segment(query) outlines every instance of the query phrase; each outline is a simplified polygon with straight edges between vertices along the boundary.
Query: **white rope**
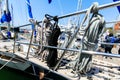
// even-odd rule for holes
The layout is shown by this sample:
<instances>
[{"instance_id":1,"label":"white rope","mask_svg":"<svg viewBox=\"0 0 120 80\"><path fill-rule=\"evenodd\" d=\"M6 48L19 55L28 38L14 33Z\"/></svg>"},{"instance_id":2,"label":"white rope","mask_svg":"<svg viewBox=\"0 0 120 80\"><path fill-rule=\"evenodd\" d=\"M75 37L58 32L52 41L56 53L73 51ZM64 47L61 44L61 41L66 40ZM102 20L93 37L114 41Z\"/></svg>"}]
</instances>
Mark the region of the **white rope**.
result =
<instances>
[{"instance_id":1,"label":"white rope","mask_svg":"<svg viewBox=\"0 0 120 80\"><path fill-rule=\"evenodd\" d=\"M85 49L90 50L94 50L95 46L95 44L93 44L98 42L96 41L98 37L99 37L102 32L104 26L104 18L101 16L97 14L98 15L94 15L94 12L95 14L98 10L97 9L98 4L96 3L94 3L87 11L85 16L80 26L82 27L85 22L87 21L87 26L86 24L85 32L81 41L81 47L79 52L77 61L75 66L75 70L79 72L83 72L86 73L88 66L88 65L91 61L92 57L92 55L82 53L82 50ZM93 12L93 15L90 20L90 13ZM99 28L101 27L98 26L103 25L103 27Z\"/></svg>"}]
</instances>

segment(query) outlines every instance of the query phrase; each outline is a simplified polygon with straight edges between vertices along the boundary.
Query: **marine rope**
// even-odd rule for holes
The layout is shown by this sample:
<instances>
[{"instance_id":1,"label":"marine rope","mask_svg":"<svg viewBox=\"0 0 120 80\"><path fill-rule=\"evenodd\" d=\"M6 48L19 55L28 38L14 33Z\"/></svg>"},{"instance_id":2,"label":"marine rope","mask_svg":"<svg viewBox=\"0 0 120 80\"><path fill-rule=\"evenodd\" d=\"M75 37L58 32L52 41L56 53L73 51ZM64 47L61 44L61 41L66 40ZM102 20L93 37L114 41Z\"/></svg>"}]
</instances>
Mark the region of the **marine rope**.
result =
<instances>
[{"instance_id":1,"label":"marine rope","mask_svg":"<svg viewBox=\"0 0 120 80\"><path fill-rule=\"evenodd\" d=\"M96 48L96 46L98 42L98 40L97 40L100 35L102 34L105 23L105 21L103 17L103 16L98 13L98 9L97 6L98 8L98 3L94 3L87 11L85 16L80 26L81 29L82 27L87 20L87 24L85 28L85 29L84 33L85 32L82 39L81 40L81 45L80 45L81 47L79 52L78 57L76 61L75 68L74 66L75 73L79 74L80 72L80 74L83 73L85 74L90 70L92 58L92 55L88 54L82 53L82 50L90 50L94 51ZM93 13L91 17L90 19L90 15L91 11Z\"/></svg>"}]
</instances>

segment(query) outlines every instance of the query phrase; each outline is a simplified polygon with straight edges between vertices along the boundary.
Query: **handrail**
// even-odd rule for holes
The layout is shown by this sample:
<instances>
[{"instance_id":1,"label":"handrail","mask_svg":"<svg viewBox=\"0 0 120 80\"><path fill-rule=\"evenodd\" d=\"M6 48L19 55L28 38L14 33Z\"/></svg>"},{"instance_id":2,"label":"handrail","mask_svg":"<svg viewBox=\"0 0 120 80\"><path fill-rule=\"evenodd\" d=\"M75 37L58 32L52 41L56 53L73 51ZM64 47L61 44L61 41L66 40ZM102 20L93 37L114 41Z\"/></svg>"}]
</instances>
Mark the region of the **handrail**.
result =
<instances>
[{"instance_id":1,"label":"handrail","mask_svg":"<svg viewBox=\"0 0 120 80\"><path fill-rule=\"evenodd\" d=\"M120 45L120 43L111 43L103 42L99 42L99 44L103 44L110 45Z\"/></svg>"},{"instance_id":2,"label":"handrail","mask_svg":"<svg viewBox=\"0 0 120 80\"><path fill-rule=\"evenodd\" d=\"M118 19L118 21L116 20L112 20L114 21L110 21L106 22L106 24L110 24L120 22ZM18 28L27 26L32 25L30 22L29 24L25 24L20 26L16 26L15 28ZM37 22L40 23L42 23L42 21ZM1 25L1 24L0 23L0 25Z\"/></svg>"},{"instance_id":3,"label":"handrail","mask_svg":"<svg viewBox=\"0 0 120 80\"><path fill-rule=\"evenodd\" d=\"M118 2L115 2L103 5L99 6L98 5L98 10L99 10L112 7L119 6L120 6L120 1L116 1ZM88 9L86 9L81 11L80 11L68 14L58 17L58 19L62 19L63 18L72 16L80 14L86 13Z\"/></svg>"},{"instance_id":4,"label":"handrail","mask_svg":"<svg viewBox=\"0 0 120 80\"><path fill-rule=\"evenodd\" d=\"M102 5L98 7L99 10L112 7L119 6L120 6L120 1L116 1L118 2L109 3L109 4ZM86 13L87 9L86 9L84 10L83 10L72 13L61 16L58 17L58 19L60 19L72 16L81 14ZM17 27L22 27L27 26L32 24L24 24L26 25L16 26ZM42 21L38 21L38 23L42 23Z\"/></svg>"},{"instance_id":5,"label":"handrail","mask_svg":"<svg viewBox=\"0 0 120 80\"><path fill-rule=\"evenodd\" d=\"M110 24L120 22L120 20L116 20L112 21L106 22L106 24Z\"/></svg>"},{"instance_id":6,"label":"handrail","mask_svg":"<svg viewBox=\"0 0 120 80\"><path fill-rule=\"evenodd\" d=\"M102 52L90 51L82 50L82 54L83 53L94 55L98 55L105 56L113 57L120 58L120 55L114 54L109 54ZM61 50L65 50L70 51L79 52L79 50L77 49L65 48L61 48L52 46L48 46L42 45L45 47L49 48L53 48ZM17 43L29 45L29 43L27 43L15 42ZM35 44L30 44L35 46L39 46L41 45Z\"/></svg>"},{"instance_id":7,"label":"handrail","mask_svg":"<svg viewBox=\"0 0 120 80\"><path fill-rule=\"evenodd\" d=\"M17 28L28 26L34 24L32 23L28 23L30 24L26 24L19 26L14 27ZM42 23L42 21L38 21L40 22L37 22L37 24Z\"/></svg>"}]
</instances>

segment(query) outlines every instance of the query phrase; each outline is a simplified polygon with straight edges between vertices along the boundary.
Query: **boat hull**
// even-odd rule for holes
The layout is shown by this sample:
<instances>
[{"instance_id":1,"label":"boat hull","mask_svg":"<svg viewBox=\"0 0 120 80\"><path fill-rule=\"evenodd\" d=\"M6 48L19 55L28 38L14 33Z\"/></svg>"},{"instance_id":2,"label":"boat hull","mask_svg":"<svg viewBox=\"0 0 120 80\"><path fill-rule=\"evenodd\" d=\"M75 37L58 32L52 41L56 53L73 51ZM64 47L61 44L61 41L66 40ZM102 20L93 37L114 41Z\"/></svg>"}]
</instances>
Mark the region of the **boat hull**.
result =
<instances>
[{"instance_id":1,"label":"boat hull","mask_svg":"<svg viewBox=\"0 0 120 80\"><path fill-rule=\"evenodd\" d=\"M4 68L0 70L0 80L38 80L34 78L36 78L33 74L32 76L29 74L23 71L15 69L8 67L4 67Z\"/></svg>"},{"instance_id":2,"label":"boat hull","mask_svg":"<svg viewBox=\"0 0 120 80\"><path fill-rule=\"evenodd\" d=\"M33 73L30 73L31 71L30 72L26 71L24 71L12 68L6 66L0 70L0 80L39 80L39 79L38 75L34 75ZM43 67L42 69L44 70L45 75L44 79L41 80L71 80L66 77L54 71L52 71ZM0 66L2 66L1 64Z\"/></svg>"}]
</instances>

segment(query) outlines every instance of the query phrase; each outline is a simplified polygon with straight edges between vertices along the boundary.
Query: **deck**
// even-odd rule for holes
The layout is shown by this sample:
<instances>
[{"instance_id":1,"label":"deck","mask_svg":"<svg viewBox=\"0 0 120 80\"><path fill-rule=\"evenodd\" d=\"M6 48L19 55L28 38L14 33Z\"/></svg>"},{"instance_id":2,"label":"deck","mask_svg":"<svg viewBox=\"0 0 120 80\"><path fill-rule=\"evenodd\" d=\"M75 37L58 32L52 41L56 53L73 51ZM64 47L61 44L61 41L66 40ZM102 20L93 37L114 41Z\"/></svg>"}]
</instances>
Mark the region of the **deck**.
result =
<instances>
[{"instance_id":1,"label":"deck","mask_svg":"<svg viewBox=\"0 0 120 80\"><path fill-rule=\"evenodd\" d=\"M119 64L120 60L119 58L111 58L109 57L105 58L105 56L99 56L95 55L94 57L93 55L92 65L92 69L89 75L87 73L87 76L83 76L82 75L81 80L91 80L89 79L96 80L106 80L104 79L119 80L120 78L120 62ZM13 51L13 47L10 46L13 46L13 41L7 42L9 41L3 42L5 41L0 41L0 51L11 52ZM60 69L58 69L58 71L59 73L64 75L70 78L72 79L70 80L75 80L78 78L75 78L73 74L71 72L72 70L71 69L67 69L66 66L62 66L64 67L60 67ZM46 68L48 68L46 64L46 62L34 57L35 56L29 55L29 61L33 62L37 64ZM26 52L19 52L16 50L15 54L23 58L26 58ZM68 57L71 58L75 56L73 56ZM112 50L114 51L117 49Z\"/></svg>"}]
</instances>

